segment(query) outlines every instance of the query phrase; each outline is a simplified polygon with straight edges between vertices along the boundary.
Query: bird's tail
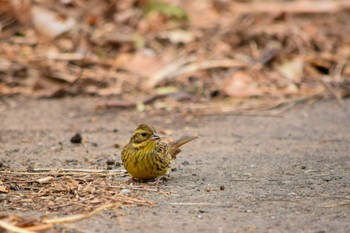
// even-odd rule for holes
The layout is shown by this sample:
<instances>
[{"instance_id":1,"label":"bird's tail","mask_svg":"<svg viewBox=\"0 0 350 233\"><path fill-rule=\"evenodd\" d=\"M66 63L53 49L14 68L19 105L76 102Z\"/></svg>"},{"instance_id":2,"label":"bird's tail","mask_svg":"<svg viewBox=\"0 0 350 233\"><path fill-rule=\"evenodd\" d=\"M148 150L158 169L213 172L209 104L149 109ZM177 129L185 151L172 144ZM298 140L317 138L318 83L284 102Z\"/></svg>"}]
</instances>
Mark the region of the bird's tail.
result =
<instances>
[{"instance_id":1,"label":"bird's tail","mask_svg":"<svg viewBox=\"0 0 350 233\"><path fill-rule=\"evenodd\" d=\"M176 158L176 155L182 151L178 148L185 144L189 142L198 138L197 136L183 136L173 142L170 143L170 156L171 154L172 158Z\"/></svg>"}]
</instances>

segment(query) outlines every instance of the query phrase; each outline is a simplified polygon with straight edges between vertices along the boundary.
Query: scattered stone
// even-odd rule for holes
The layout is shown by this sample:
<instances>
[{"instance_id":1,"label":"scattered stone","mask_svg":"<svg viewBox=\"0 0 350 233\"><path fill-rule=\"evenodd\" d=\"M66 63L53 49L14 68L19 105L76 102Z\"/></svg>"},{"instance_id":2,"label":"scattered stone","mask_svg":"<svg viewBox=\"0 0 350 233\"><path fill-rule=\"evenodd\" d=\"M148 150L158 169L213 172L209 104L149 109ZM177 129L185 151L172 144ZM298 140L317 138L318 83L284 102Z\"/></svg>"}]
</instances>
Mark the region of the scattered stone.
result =
<instances>
[{"instance_id":1,"label":"scattered stone","mask_svg":"<svg viewBox=\"0 0 350 233\"><path fill-rule=\"evenodd\" d=\"M109 159L106 161L107 165L115 165L115 160L111 159Z\"/></svg>"},{"instance_id":2,"label":"scattered stone","mask_svg":"<svg viewBox=\"0 0 350 233\"><path fill-rule=\"evenodd\" d=\"M225 190L225 186L223 185L221 185L220 188L221 191Z\"/></svg>"},{"instance_id":3,"label":"scattered stone","mask_svg":"<svg viewBox=\"0 0 350 233\"><path fill-rule=\"evenodd\" d=\"M113 170L116 164L115 160L111 159L108 159L106 162L107 166L107 170Z\"/></svg>"},{"instance_id":4,"label":"scattered stone","mask_svg":"<svg viewBox=\"0 0 350 233\"><path fill-rule=\"evenodd\" d=\"M324 176L323 181L328 182L332 180L332 178L330 177L325 177Z\"/></svg>"},{"instance_id":5,"label":"scattered stone","mask_svg":"<svg viewBox=\"0 0 350 233\"><path fill-rule=\"evenodd\" d=\"M189 162L188 161L184 161L183 160L182 165L189 165Z\"/></svg>"},{"instance_id":6,"label":"scattered stone","mask_svg":"<svg viewBox=\"0 0 350 233\"><path fill-rule=\"evenodd\" d=\"M82 142L82 138L81 134L77 133L70 139L71 143L73 143L78 144Z\"/></svg>"},{"instance_id":7,"label":"scattered stone","mask_svg":"<svg viewBox=\"0 0 350 233\"><path fill-rule=\"evenodd\" d=\"M131 193L131 190L129 189L122 189L119 194L123 195L127 195Z\"/></svg>"},{"instance_id":8,"label":"scattered stone","mask_svg":"<svg viewBox=\"0 0 350 233\"><path fill-rule=\"evenodd\" d=\"M94 142L92 142L91 145L95 147L98 147L98 143Z\"/></svg>"}]
</instances>

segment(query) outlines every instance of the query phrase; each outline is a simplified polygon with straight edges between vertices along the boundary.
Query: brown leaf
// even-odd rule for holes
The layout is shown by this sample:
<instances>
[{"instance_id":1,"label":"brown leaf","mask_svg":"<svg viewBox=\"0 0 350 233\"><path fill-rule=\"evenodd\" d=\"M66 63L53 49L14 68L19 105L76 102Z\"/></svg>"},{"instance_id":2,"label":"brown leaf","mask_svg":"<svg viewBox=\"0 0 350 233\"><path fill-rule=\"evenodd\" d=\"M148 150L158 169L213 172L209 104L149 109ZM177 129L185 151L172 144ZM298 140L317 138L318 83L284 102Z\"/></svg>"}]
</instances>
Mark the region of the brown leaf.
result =
<instances>
[{"instance_id":1,"label":"brown leaf","mask_svg":"<svg viewBox=\"0 0 350 233\"><path fill-rule=\"evenodd\" d=\"M33 13L33 23L37 31L43 35L51 39L53 39L62 34L71 30L76 26L76 22L73 18L60 16L56 12L50 11L44 8L40 7L35 7L32 9Z\"/></svg>"},{"instance_id":2,"label":"brown leaf","mask_svg":"<svg viewBox=\"0 0 350 233\"><path fill-rule=\"evenodd\" d=\"M262 91L258 89L257 83L253 80L251 76L246 73L248 72L243 71L239 71L235 73L231 77L226 84L223 89L224 93L229 96L241 97L258 96L263 95Z\"/></svg>"},{"instance_id":3,"label":"brown leaf","mask_svg":"<svg viewBox=\"0 0 350 233\"><path fill-rule=\"evenodd\" d=\"M137 53L136 53L125 67L126 69L130 71L138 74L142 76L150 76L153 74L158 70L159 70L163 63L161 59L155 55L154 54L145 52L146 51L142 51Z\"/></svg>"},{"instance_id":4,"label":"brown leaf","mask_svg":"<svg viewBox=\"0 0 350 233\"><path fill-rule=\"evenodd\" d=\"M8 193L9 191L10 190L6 187L2 185L0 185L0 193Z\"/></svg>"}]
</instances>

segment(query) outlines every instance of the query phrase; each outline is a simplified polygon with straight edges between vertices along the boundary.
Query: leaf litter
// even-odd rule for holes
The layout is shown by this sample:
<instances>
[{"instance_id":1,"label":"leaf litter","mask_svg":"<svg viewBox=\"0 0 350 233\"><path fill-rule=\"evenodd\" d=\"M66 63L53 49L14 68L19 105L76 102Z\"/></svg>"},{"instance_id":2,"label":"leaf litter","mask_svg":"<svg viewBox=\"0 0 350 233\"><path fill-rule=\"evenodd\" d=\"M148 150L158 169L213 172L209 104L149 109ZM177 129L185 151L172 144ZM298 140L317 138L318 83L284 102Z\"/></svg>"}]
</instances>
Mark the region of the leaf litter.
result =
<instances>
[{"instance_id":1,"label":"leaf litter","mask_svg":"<svg viewBox=\"0 0 350 233\"><path fill-rule=\"evenodd\" d=\"M153 206L157 203L144 199L139 194L143 192L161 192L159 189L140 185L133 185L119 180L118 178L125 175L125 171L108 171L76 169L68 170L39 169L38 171L26 172L28 171L1 171L0 189L1 205L1 211L5 211L0 216L0 227L10 231L23 232L32 232L50 229L55 225L59 224L79 221L92 216L106 209L110 209L140 206ZM6 211L17 212L36 211L42 213L60 213L60 217L51 218L43 217L32 219L25 218L12 214L6 214Z\"/></svg>"},{"instance_id":2,"label":"leaf litter","mask_svg":"<svg viewBox=\"0 0 350 233\"><path fill-rule=\"evenodd\" d=\"M209 102L220 105L226 103L233 113L238 106L232 106L236 99L243 99L247 104L259 97L263 106L272 100L285 101L318 95L319 99L334 98L341 104L341 99L350 95L350 77L349 58L350 52L348 30L349 15L345 12L350 9L349 1L325 1L321 4L315 4L311 1L278 1L268 4L257 1L238 2L226 1L190 1L130 0L121 2L99 1L93 0L47 1L34 4L29 1L14 1L8 0L0 2L0 23L1 27L0 36L0 94L4 96L21 95L36 97L59 97L69 95L89 95L112 96L118 104L101 103L98 107L130 108L157 111L159 107L168 105L166 99L162 98L152 101L140 101L152 108L145 108L133 103L154 95L159 87L175 86L179 92L194 96L194 98L172 102L171 110L192 113ZM218 106L215 113L225 113ZM252 103L251 109L258 105Z\"/></svg>"}]
</instances>

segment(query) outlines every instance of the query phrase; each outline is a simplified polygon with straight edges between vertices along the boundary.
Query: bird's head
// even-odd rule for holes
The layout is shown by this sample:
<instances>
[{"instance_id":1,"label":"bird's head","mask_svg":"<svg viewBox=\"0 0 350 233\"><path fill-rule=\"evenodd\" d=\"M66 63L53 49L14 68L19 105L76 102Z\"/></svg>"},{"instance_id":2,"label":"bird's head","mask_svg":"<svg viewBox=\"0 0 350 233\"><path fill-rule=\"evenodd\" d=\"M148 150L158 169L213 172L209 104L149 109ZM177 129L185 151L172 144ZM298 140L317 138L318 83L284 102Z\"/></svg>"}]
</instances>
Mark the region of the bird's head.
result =
<instances>
[{"instance_id":1,"label":"bird's head","mask_svg":"<svg viewBox=\"0 0 350 233\"><path fill-rule=\"evenodd\" d=\"M133 147L138 148L151 147L155 146L156 142L156 141L160 139L159 135L157 134L155 129L150 125L146 124L142 124L140 125L139 125L130 140L131 144L132 142Z\"/></svg>"}]
</instances>

